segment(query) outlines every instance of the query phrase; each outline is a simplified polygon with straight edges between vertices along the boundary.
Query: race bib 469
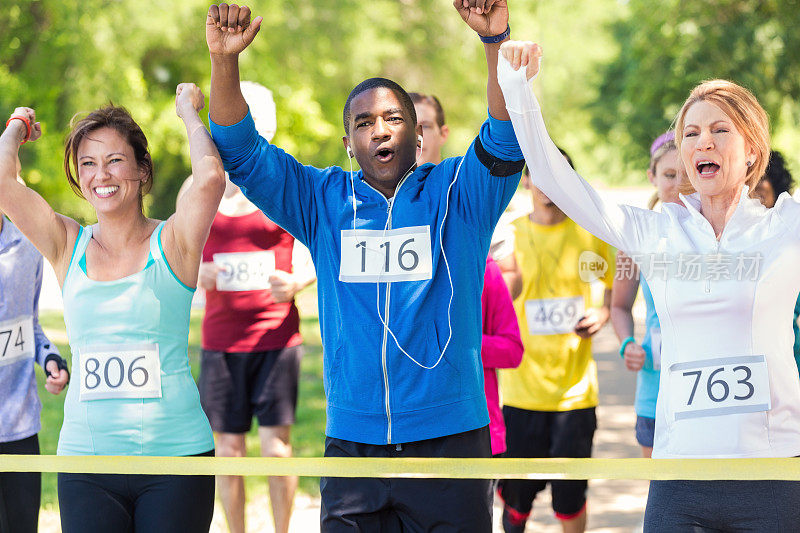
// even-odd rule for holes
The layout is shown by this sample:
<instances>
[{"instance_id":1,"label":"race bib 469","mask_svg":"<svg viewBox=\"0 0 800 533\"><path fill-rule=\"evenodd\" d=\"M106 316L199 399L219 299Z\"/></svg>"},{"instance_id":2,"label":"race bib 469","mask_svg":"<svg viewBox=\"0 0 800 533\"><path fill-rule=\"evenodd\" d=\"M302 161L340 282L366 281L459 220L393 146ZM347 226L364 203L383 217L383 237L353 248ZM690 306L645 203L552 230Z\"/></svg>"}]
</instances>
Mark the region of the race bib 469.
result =
<instances>
[{"instance_id":1,"label":"race bib 469","mask_svg":"<svg viewBox=\"0 0 800 533\"><path fill-rule=\"evenodd\" d=\"M428 280L432 278L432 252L429 226L417 226L388 230L341 230L341 256L339 280L345 282L388 282Z\"/></svg>"},{"instance_id":2,"label":"race bib 469","mask_svg":"<svg viewBox=\"0 0 800 533\"><path fill-rule=\"evenodd\" d=\"M584 314L585 308L584 300L582 296L529 300L525 301L525 313L529 329L530 335L544 335L563 334L572 332Z\"/></svg>"}]
</instances>

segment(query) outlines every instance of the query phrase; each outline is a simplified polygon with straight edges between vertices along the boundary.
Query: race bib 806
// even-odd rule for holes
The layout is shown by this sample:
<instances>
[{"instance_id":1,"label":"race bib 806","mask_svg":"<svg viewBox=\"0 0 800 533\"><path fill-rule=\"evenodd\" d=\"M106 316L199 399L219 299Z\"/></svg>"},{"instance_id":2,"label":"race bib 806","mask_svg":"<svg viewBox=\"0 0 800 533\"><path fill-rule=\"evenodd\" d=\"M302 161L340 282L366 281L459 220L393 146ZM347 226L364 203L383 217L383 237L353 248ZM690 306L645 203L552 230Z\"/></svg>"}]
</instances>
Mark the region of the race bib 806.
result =
<instances>
[{"instance_id":1,"label":"race bib 806","mask_svg":"<svg viewBox=\"0 0 800 533\"><path fill-rule=\"evenodd\" d=\"M563 334L573 332L575 327L583 316L585 309L584 298L580 296L575 297L529 300L525 301L525 312L530 334L535 335L542 335Z\"/></svg>"},{"instance_id":2,"label":"race bib 806","mask_svg":"<svg viewBox=\"0 0 800 533\"><path fill-rule=\"evenodd\" d=\"M7 365L26 358L33 357L34 353L35 345L33 333L33 321L31 316L22 316L6 321L0 322L0 366Z\"/></svg>"},{"instance_id":3,"label":"race bib 806","mask_svg":"<svg viewBox=\"0 0 800 533\"><path fill-rule=\"evenodd\" d=\"M219 253L213 255L213 262L221 268L217 275L216 286L217 291L238 291L265 290L270 288L269 278L275 271L276 267L274 251L267 251Z\"/></svg>"},{"instance_id":4,"label":"race bib 806","mask_svg":"<svg viewBox=\"0 0 800 533\"><path fill-rule=\"evenodd\" d=\"M769 379L765 355L751 355L749 356L726 357L673 364L669 366L670 390L670 408L675 420L721 415L767 411L771 408Z\"/></svg>"},{"instance_id":5,"label":"race bib 806","mask_svg":"<svg viewBox=\"0 0 800 533\"><path fill-rule=\"evenodd\" d=\"M92 346L80 351L80 361L78 372L80 387L80 401L125 398L158 398L162 396L161 390L159 349L157 344L106 345Z\"/></svg>"},{"instance_id":6,"label":"race bib 806","mask_svg":"<svg viewBox=\"0 0 800 533\"><path fill-rule=\"evenodd\" d=\"M426 280L432 278L432 251L429 226L417 226L388 230L341 230L341 256L339 280L345 282L389 282Z\"/></svg>"}]
</instances>

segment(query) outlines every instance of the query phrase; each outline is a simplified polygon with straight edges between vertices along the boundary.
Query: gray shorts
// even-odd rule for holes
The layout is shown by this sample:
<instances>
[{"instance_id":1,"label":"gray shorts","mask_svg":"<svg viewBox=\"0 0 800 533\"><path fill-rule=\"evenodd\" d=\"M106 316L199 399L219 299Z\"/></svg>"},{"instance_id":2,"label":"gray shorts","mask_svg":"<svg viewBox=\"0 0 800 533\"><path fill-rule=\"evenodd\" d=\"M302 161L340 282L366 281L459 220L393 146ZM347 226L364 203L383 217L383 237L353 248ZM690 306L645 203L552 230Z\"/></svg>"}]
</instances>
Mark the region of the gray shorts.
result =
<instances>
[{"instance_id":1,"label":"gray shorts","mask_svg":"<svg viewBox=\"0 0 800 533\"><path fill-rule=\"evenodd\" d=\"M654 437L655 419L639 416L637 416L635 430L637 442L644 447L653 447Z\"/></svg>"},{"instance_id":2,"label":"gray shorts","mask_svg":"<svg viewBox=\"0 0 800 533\"><path fill-rule=\"evenodd\" d=\"M651 481L644 521L644 533L662 533L685 532L697 533L714 532L790 532L800 530L800 482L788 481L697 481L671 480L667 481Z\"/></svg>"}]
</instances>

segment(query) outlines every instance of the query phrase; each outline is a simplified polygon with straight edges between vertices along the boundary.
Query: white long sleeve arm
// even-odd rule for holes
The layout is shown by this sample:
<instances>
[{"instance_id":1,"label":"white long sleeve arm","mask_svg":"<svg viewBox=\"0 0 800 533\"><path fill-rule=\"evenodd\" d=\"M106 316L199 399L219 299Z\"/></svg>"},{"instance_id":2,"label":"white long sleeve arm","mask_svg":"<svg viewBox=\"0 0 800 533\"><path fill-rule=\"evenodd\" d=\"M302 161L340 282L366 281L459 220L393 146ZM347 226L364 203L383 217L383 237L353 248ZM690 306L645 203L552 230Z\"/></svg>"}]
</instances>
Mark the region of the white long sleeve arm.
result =
<instances>
[{"instance_id":1,"label":"white long sleeve arm","mask_svg":"<svg viewBox=\"0 0 800 533\"><path fill-rule=\"evenodd\" d=\"M629 206L621 206L605 202L595 190L579 175L573 170L550 138L546 129L539 104L525 77L525 67L515 71L501 54L498 66L498 79L515 132L531 174L533 184L548 196L566 215L592 234L617 248L629 253L641 251L644 228L649 222L654 222L654 212Z\"/></svg>"}]
</instances>

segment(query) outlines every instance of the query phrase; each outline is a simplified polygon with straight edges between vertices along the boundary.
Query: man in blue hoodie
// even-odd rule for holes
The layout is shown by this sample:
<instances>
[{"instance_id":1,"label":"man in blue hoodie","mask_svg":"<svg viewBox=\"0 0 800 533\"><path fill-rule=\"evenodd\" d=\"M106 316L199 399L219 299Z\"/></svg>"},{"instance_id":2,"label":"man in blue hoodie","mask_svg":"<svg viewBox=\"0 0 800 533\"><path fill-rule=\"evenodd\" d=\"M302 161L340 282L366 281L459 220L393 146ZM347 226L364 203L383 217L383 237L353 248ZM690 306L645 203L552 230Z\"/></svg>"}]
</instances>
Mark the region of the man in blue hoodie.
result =
<instances>
[{"instance_id":1,"label":"man in blue hoodie","mask_svg":"<svg viewBox=\"0 0 800 533\"><path fill-rule=\"evenodd\" d=\"M496 77L499 46L509 36L507 2L500 0L456 0L453 5L484 43L488 69L488 118L464 156L417 167L416 160L422 138L411 99L397 83L381 78L366 79L352 90L344 106L344 148L362 170L349 173L338 167L322 169L305 166L258 135L239 87L238 55L254 40L262 17L251 19L249 8L223 4L210 6L205 30L212 61L210 112L212 134L231 178L252 202L309 248L318 272L319 312L324 351L324 382L327 400L326 457L490 457L490 445L481 358L481 295L485 262L493 229L517 186L523 161ZM323 531L428 530L436 526L462 531L491 531L491 497L489 480L441 480L324 478L321 482Z\"/></svg>"}]
</instances>

